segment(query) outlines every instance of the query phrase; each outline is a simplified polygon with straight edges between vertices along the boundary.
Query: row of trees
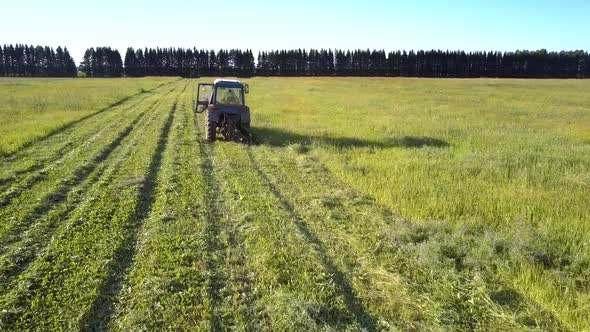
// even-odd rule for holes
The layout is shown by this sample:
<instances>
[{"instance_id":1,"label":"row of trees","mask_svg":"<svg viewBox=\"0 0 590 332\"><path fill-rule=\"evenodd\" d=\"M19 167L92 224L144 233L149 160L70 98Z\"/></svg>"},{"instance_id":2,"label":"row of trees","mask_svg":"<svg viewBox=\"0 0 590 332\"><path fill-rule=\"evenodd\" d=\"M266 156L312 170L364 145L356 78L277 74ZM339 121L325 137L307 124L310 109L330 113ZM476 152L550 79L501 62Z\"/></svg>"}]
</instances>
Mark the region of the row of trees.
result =
<instances>
[{"instance_id":1,"label":"row of trees","mask_svg":"<svg viewBox=\"0 0 590 332\"><path fill-rule=\"evenodd\" d=\"M433 50L429 51L400 51L387 53L381 50L311 50L307 51L299 49L264 52L259 53L256 74L262 76L376 76L429 77L490 77L513 78L590 78L590 54L584 51L547 52L547 50L506 52L474 52Z\"/></svg>"},{"instance_id":2,"label":"row of trees","mask_svg":"<svg viewBox=\"0 0 590 332\"><path fill-rule=\"evenodd\" d=\"M67 48L58 47L54 50L53 48L46 46L38 46L18 44L14 45L3 45L0 49L0 76L23 77L73 77L77 75L77 68Z\"/></svg>"},{"instance_id":3,"label":"row of trees","mask_svg":"<svg viewBox=\"0 0 590 332\"><path fill-rule=\"evenodd\" d=\"M382 50L345 50L315 49L277 50L260 52L256 64L252 51L235 49L218 51L198 49L164 48L127 49L124 63L118 50L107 47L88 48L78 69L90 77L120 77L124 75L133 77L150 76L181 76L186 77L209 76L236 76L240 77L261 76L376 76L429 77L491 77L514 78L590 78L590 53L581 50L573 51L549 52L545 50L506 52L474 52L433 50L429 51L399 51L386 53ZM77 68L67 49L17 44L0 47L0 76L32 76L71 77L77 75Z\"/></svg>"},{"instance_id":4,"label":"row of trees","mask_svg":"<svg viewBox=\"0 0 590 332\"><path fill-rule=\"evenodd\" d=\"M191 49L174 48L138 49L128 48L125 57L125 71L128 76L136 77L141 76L181 76L185 77L208 76L228 76L249 77L255 75L255 64L253 54L251 50L242 51L237 49L214 51Z\"/></svg>"},{"instance_id":5,"label":"row of trees","mask_svg":"<svg viewBox=\"0 0 590 332\"><path fill-rule=\"evenodd\" d=\"M139 49L128 48L125 58L125 71L128 76L169 75L189 77L202 76L230 76L247 77L255 75L262 76L369 76L434 77L489 77L512 78L590 78L590 53L581 50L575 51L550 52L546 50L506 52L474 52L433 50L429 51L399 51L387 53L381 50L346 50L314 49L280 50L259 52L256 65L251 50L242 51L236 49L219 51L175 48Z\"/></svg>"}]
</instances>

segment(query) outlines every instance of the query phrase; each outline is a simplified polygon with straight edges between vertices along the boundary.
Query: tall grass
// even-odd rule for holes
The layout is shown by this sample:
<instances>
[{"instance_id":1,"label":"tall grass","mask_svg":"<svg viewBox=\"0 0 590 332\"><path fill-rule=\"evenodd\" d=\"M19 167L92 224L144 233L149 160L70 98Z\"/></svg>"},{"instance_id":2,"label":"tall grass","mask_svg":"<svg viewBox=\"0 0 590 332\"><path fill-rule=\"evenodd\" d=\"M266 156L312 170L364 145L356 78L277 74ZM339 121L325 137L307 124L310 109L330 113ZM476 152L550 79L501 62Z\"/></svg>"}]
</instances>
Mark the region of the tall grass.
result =
<instances>
[{"instance_id":1,"label":"tall grass","mask_svg":"<svg viewBox=\"0 0 590 332\"><path fill-rule=\"evenodd\" d=\"M403 217L428 226L441 222L452 227L477 227L497 238L507 246L510 255L503 258L507 267L496 272L527 296L558 313L561 319L575 327L590 325L588 271L590 255L590 82L570 80L505 80L487 79L465 80L346 78L269 79L258 78L251 80L250 104L257 136L265 145L282 146L308 154L320 162L338 177Z\"/></svg>"}]
</instances>

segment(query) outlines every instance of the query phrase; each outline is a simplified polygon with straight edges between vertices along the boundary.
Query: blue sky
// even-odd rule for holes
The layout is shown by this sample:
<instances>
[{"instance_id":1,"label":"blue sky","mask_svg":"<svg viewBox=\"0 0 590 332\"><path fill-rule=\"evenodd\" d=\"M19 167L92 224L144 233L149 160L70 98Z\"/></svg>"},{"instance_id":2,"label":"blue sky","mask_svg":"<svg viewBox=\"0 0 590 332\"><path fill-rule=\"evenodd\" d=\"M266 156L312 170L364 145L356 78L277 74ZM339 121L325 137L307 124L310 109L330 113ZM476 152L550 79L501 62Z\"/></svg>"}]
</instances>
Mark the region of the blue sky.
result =
<instances>
[{"instance_id":1,"label":"blue sky","mask_svg":"<svg viewBox=\"0 0 590 332\"><path fill-rule=\"evenodd\" d=\"M55 46L66 45L78 63L86 47L106 45L118 48L123 55L127 46L140 47L170 46L214 49L225 48L249 48L255 50L290 48L363 48L391 50L412 49L508 50L545 48L549 50L576 49L590 50L590 1L574 0L512 0L388 1L384 0L340 1L301 0L284 2L265 0L220 0L199 1L177 0L160 1L114 0L90 1L57 0L51 1L31 0L27 1L3 0L0 16L0 43L23 43Z\"/></svg>"}]
</instances>

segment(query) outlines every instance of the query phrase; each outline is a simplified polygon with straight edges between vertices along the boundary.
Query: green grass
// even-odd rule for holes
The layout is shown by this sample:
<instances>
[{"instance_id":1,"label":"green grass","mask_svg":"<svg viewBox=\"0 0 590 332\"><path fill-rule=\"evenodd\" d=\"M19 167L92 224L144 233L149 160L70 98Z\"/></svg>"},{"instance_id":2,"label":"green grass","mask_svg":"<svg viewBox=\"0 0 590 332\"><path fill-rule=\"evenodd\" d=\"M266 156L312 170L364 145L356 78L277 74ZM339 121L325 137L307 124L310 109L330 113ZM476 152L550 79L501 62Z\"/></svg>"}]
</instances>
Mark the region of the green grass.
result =
<instances>
[{"instance_id":1,"label":"green grass","mask_svg":"<svg viewBox=\"0 0 590 332\"><path fill-rule=\"evenodd\" d=\"M124 100L131 95L141 93L172 80L174 78L122 79L42 79L0 78L0 117L3 121L0 125L0 131L3 137L0 143L0 156L12 153L31 141L47 135L71 123Z\"/></svg>"},{"instance_id":2,"label":"green grass","mask_svg":"<svg viewBox=\"0 0 590 332\"><path fill-rule=\"evenodd\" d=\"M29 142L0 159L0 330L108 329L117 330L312 330L590 330L590 203L590 82L570 80L453 80L350 78L257 78L249 80L254 132L260 144L252 147L228 142L204 143L204 116L191 112L195 80L181 80L148 89L96 114ZM29 80L38 84L62 84L52 80ZM79 80L81 86L98 80Z\"/></svg>"},{"instance_id":3,"label":"green grass","mask_svg":"<svg viewBox=\"0 0 590 332\"><path fill-rule=\"evenodd\" d=\"M256 124L258 137L270 146L304 145L311 150L308 154L326 167L337 177L407 219L428 225L441 222L458 227L479 227L506 243L508 255L500 261L507 266L496 273L526 296L555 311L563 321L577 328L590 325L588 293L590 242L590 185L590 81L531 80L316 79L258 79L252 81L253 92L250 101L257 113Z\"/></svg>"}]
</instances>

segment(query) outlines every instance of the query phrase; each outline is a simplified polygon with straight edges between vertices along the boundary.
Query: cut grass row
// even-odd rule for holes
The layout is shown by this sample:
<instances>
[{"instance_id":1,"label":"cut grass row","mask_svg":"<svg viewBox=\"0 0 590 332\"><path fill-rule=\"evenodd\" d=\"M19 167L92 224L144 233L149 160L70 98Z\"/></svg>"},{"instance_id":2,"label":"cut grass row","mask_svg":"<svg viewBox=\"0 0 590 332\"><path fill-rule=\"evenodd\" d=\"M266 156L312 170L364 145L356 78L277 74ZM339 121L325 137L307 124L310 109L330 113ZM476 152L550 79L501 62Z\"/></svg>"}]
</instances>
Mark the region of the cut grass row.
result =
<instances>
[{"instance_id":1,"label":"cut grass row","mask_svg":"<svg viewBox=\"0 0 590 332\"><path fill-rule=\"evenodd\" d=\"M205 329L271 330L298 329L305 327L376 328L375 321L362 311L362 305L352 292L351 285L334 284L334 279L345 284L345 276L332 277L336 267L324 254L313 251L292 222L290 213L281 209L280 201L269 192L259 172L247 162L242 145L207 145L202 143L202 122L193 123L193 114L181 106L171 136L171 147L164 156L162 171L154 207L140 234L138 250L124 288L130 290L120 299L114 326L121 330L156 329L189 329L196 326ZM182 155L195 157L178 159Z\"/></svg>"},{"instance_id":2,"label":"cut grass row","mask_svg":"<svg viewBox=\"0 0 590 332\"><path fill-rule=\"evenodd\" d=\"M131 79L41 79L19 78L0 78L0 116L3 120L0 124L0 131L3 135L0 145L0 156L8 156L42 138L69 127L75 122L79 122L110 105L120 103L131 96L139 92L148 91L159 85L171 82L175 78L165 77L157 78Z\"/></svg>"},{"instance_id":3,"label":"cut grass row","mask_svg":"<svg viewBox=\"0 0 590 332\"><path fill-rule=\"evenodd\" d=\"M265 186L259 172L239 158L246 157L243 150L235 156L232 147L242 150L242 146L206 145L202 143L202 132L193 126L193 113L181 106L178 111L170 136L170 147L164 155L154 207L142 229L130 274L123 287L128 290L118 302L114 327L123 330L152 329L189 329L196 326L204 329L275 330L319 326L376 328L371 318L359 311L362 305L352 292L351 285L333 285L334 262L324 265L329 259L321 254L309 250L309 244L297 234L288 212L281 210L280 205ZM319 304L299 298L306 295L318 299ZM328 322L309 325L311 321L324 319ZM345 282L344 276L340 272L337 281ZM238 205L235 201L248 202L248 205ZM261 195L266 195L270 200L260 200ZM253 211L244 216L244 210ZM187 155L195 158L178 158ZM347 306L353 307L349 313Z\"/></svg>"},{"instance_id":4,"label":"cut grass row","mask_svg":"<svg viewBox=\"0 0 590 332\"><path fill-rule=\"evenodd\" d=\"M206 194L209 190L202 172L202 146L196 128L193 124L194 114L191 108L191 94L185 94L180 100L166 150L163 155L160 175L155 193L154 205L139 234L137 252L128 276L124 282L125 291L116 302L115 313L111 327L123 331L131 330L196 329L202 330L211 329L213 325L212 305L207 288L209 267L207 260L208 245L207 216L209 206Z\"/></svg>"},{"instance_id":5,"label":"cut grass row","mask_svg":"<svg viewBox=\"0 0 590 332\"><path fill-rule=\"evenodd\" d=\"M132 151L127 142L130 138L139 140L138 134L145 125L146 121L145 116L149 119L153 118L158 101L154 99L154 103L146 101L145 104L138 104L136 109L125 109L124 113L117 112L118 122L127 126L118 132L109 128L102 146L92 143L101 149L93 156L83 155L75 155L69 168L60 171L57 176L49 177L45 181L39 182L35 191L27 191L24 195L2 211L2 215L10 216L2 226L3 233L2 240L3 246L0 258L0 269L2 273L1 288L7 287L7 281L15 275L24 270L31 261L47 244L52 237L54 229L60 225L84 198L87 190L99 180L104 172L113 167L117 167ZM167 95L175 89L171 88L162 94ZM84 126L80 126L79 131L89 130ZM20 205L19 201L30 203ZM133 121L128 123L133 116Z\"/></svg>"},{"instance_id":6,"label":"cut grass row","mask_svg":"<svg viewBox=\"0 0 590 332\"><path fill-rule=\"evenodd\" d=\"M111 310L109 299L116 290L112 288L121 283L119 279L133 253L135 237L149 209L158 169L159 159L163 151L175 109L175 102L181 88L174 93L161 98L145 125L137 129L138 134L126 140L121 147L130 149L130 153L118 155L122 158L119 162L110 163L96 184L90 188L81 204L55 232L54 238L43 252L18 278L7 293L3 295L1 303L4 308L2 322L7 329L67 329L93 327L101 327Z\"/></svg>"},{"instance_id":7,"label":"cut grass row","mask_svg":"<svg viewBox=\"0 0 590 332\"><path fill-rule=\"evenodd\" d=\"M112 110L113 123L105 121L99 130L93 126L83 126L78 130L82 135L94 132L90 138L79 141L80 145L73 147L67 154L50 165L30 175L23 175L24 179L11 187L5 193L2 200L4 207L0 213L0 219L5 220L0 227L0 242L6 243L9 234L19 234L23 223L33 221L34 217L45 214L48 207L62 200L67 189L78 184L112 153L130 133L133 128L146 114L151 112L157 105L158 100L154 99L149 106L139 103L131 108L120 111ZM43 158L45 154L39 153L37 158ZM44 153L51 154L55 151L48 151ZM167 92L172 92L174 87Z\"/></svg>"},{"instance_id":8,"label":"cut grass row","mask_svg":"<svg viewBox=\"0 0 590 332\"><path fill-rule=\"evenodd\" d=\"M43 179L47 170L60 164L62 160L76 154L81 145L89 144L112 126L121 123L121 118L138 109L146 99L156 100L157 92L167 88L168 83L156 88L124 99L85 118L71 123L66 127L60 129L40 140L39 144L33 144L18 151L9 157L0 158L0 188L3 192L1 200L5 201L6 197L27 189L28 185L36 180Z\"/></svg>"},{"instance_id":9,"label":"cut grass row","mask_svg":"<svg viewBox=\"0 0 590 332\"><path fill-rule=\"evenodd\" d=\"M163 158L162 171L154 207L140 234L138 249L129 277L124 286L128 290L118 302L118 309L113 327L120 330L189 330L193 329L208 330L236 329L243 330L261 329L269 326L255 315L265 308L255 307L251 296L253 291L248 281L251 272L244 269L243 244L236 236L236 225L224 203L226 199L222 192L223 174L219 172L220 164L213 157L214 146L203 143L201 124L195 125L195 116L190 107L190 95L179 108L170 139L170 146Z\"/></svg>"},{"instance_id":10,"label":"cut grass row","mask_svg":"<svg viewBox=\"0 0 590 332\"><path fill-rule=\"evenodd\" d=\"M317 330L328 329L345 330L375 329L383 324L367 311L366 304L362 302L353 288L349 277L341 270L336 262L339 258L328 255L322 239L308 228L307 222L295 211L282 192L269 182L269 175L250 159L251 152L238 145L224 145L219 148L219 160L225 162L219 168L219 173L226 183L225 193L227 206L231 212L233 222L243 244L246 270L253 271L251 278L252 288L257 290L256 297L258 306L262 307L270 322L270 330ZM239 178L230 174L240 174Z\"/></svg>"}]
</instances>

